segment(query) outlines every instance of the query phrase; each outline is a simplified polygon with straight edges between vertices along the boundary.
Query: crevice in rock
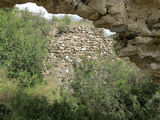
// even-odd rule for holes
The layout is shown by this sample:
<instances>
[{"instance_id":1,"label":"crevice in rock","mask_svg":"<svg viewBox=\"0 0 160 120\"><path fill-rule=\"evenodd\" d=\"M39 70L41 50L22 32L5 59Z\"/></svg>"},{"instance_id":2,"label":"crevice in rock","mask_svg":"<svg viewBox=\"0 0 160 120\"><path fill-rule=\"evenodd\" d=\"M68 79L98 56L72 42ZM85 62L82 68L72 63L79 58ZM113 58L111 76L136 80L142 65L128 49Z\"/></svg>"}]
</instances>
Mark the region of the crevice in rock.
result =
<instances>
[{"instance_id":1,"label":"crevice in rock","mask_svg":"<svg viewBox=\"0 0 160 120\"><path fill-rule=\"evenodd\" d=\"M90 1L91 0L82 0L80 1L86 5L88 5Z\"/></svg>"},{"instance_id":2,"label":"crevice in rock","mask_svg":"<svg viewBox=\"0 0 160 120\"><path fill-rule=\"evenodd\" d=\"M128 41L129 40L135 39L135 38L139 35L137 34L131 34L125 37Z\"/></svg>"}]
</instances>

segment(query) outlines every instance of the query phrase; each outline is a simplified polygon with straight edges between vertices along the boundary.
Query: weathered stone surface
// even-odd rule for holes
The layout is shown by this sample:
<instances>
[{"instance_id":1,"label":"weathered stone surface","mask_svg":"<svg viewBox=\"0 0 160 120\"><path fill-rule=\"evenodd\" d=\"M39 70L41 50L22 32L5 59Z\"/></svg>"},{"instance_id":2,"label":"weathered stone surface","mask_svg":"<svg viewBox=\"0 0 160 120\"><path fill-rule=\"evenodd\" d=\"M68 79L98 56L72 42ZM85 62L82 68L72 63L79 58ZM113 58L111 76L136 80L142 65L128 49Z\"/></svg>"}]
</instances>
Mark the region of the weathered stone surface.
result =
<instances>
[{"instance_id":1,"label":"weathered stone surface","mask_svg":"<svg viewBox=\"0 0 160 120\"><path fill-rule=\"evenodd\" d=\"M72 27L71 26L67 27L62 31L59 34L59 31L54 29L50 36L52 38L50 42L49 43L49 49L47 59L50 63L54 63L54 67L48 70L46 70L45 75L50 75L50 73L54 73L59 80L62 80L65 76L65 79L68 79L74 75L74 66L75 62L78 66L82 66L82 60L83 58L90 59L98 59L98 57L102 56L102 57L110 55L112 53L113 47L112 42L113 40L105 35L104 30L105 29L99 29L89 25L90 26L81 25L80 26L76 26Z\"/></svg>"},{"instance_id":2,"label":"weathered stone surface","mask_svg":"<svg viewBox=\"0 0 160 120\"><path fill-rule=\"evenodd\" d=\"M110 29L113 31L117 32L117 36L116 40L118 45L115 45L115 50L120 56L129 57L132 62L134 62L142 69L153 75L153 79L160 82L160 71L159 67L160 59L160 6L160 0L0 0L0 8L11 7L18 3L33 2L40 6L44 6L49 12L54 13L64 13L77 14L82 17L86 18L93 21L95 26L98 27Z\"/></svg>"}]
</instances>

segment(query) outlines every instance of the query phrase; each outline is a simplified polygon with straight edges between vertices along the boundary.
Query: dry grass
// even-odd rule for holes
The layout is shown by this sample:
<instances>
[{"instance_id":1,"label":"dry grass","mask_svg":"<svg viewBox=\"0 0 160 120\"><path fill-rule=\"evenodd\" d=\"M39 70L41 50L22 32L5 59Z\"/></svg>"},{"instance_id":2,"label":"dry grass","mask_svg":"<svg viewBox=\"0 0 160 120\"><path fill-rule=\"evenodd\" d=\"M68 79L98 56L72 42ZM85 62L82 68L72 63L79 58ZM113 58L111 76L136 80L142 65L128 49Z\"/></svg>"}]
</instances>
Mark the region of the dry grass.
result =
<instances>
[{"instance_id":1,"label":"dry grass","mask_svg":"<svg viewBox=\"0 0 160 120\"><path fill-rule=\"evenodd\" d=\"M49 102L53 101L54 99L58 99L60 96L60 87L56 81L57 80L53 80L53 76L48 77L44 78L46 79L46 83L39 84L34 87L28 87L23 89L26 94L33 96L43 96L47 98ZM3 69L0 69L0 102L8 102L12 99L11 98L18 89L19 88L17 83L12 82L12 81L7 78L6 73Z\"/></svg>"},{"instance_id":2,"label":"dry grass","mask_svg":"<svg viewBox=\"0 0 160 120\"><path fill-rule=\"evenodd\" d=\"M16 90L17 86L17 85L18 84L14 83L7 78L6 71L4 69L0 69L0 102L4 102L5 101L6 102L10 100L10 98Z\"/></svg>"}]
</instances>

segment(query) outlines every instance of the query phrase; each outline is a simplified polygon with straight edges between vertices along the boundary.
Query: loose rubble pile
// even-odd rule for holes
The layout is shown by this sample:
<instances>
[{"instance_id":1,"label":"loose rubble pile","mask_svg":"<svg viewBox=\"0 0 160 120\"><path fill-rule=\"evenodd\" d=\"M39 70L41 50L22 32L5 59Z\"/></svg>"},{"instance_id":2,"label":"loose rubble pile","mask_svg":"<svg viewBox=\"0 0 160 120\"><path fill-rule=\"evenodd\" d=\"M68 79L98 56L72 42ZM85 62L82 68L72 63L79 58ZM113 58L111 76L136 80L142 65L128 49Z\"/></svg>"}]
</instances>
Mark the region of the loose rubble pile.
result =
<instances>
[{"instance_id":1,"label":"loose rubble pile","mask_svg":"<svg viewBox=\"0 0 160 120\"><path fill-rule=\"evenodd\" d=\"M49 62L54 64L54 67L47 72L47 74L53 73L57 73L56 74L55 76L59 77L61 79L66 76L67 72L70 76L73 71L74 71L73 66L74 62L81 64L81 62L83 58L92 59L96 59L99 55L104 56L106 56L112 53L112 39L106 36L104 32L104 29L99 29L92 27L79 26L77 27L66 27L63 31L59 32L57 30L56 34L53 35L51 41L50 40L50 45L48 57Z\"/></svg>"},{"instance_id":2,"label":"loose rubble pile","mask_svg":"<svg viewBox=\"0 0 160 120\"><path fill-rule=\"evenodd\" d=\"M89 27L79 26L80 27L75 27L71 28L67 27L62 33L58 33L52 37L52 39L50 43L50 48L49 52L50 52L52 58L63 57L67 60L69 60L69 58L74 58L84 56L91 58L91 56L95 54L95 52L96 52L102 55L106 55L110 52L113 52L111 51L112 47L112 39L106 36L103 29L97 29L93 27Z\"/></svg>"}]
</instances>

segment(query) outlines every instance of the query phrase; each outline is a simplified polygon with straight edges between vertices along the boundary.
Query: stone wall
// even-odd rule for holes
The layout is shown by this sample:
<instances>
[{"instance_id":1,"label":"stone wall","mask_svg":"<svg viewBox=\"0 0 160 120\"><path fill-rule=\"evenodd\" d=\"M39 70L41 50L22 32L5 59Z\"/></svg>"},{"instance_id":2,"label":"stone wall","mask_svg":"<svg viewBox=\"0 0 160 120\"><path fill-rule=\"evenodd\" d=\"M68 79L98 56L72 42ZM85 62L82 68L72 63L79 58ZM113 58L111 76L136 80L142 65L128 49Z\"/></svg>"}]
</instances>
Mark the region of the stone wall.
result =
<instances>
[{"instance_id":1,"label":"stone wall","mask_svg":"<svg viewBox=\"0 0 160 120\"><path fill-rule=\"evenodd\" d=\"M74 71L73 67L74 63L75 62L79 64L80 65L83 58L92 59L97 59L98 56L106 56L112 53L112 42L113 40L105 35L104 30L105 29L98 29L92 26L87 26L89 27L83 26L79 26L75 27L66 27L64 30L59 32L57 29L52 36L52 38L49 45L50 45L48 56L49 63L53 63L53 67L49 70L46 71L47 76L48 75L51 73L55 73L55 76L59 78L57 79L62 79L62 78L67 76L67 74L70 76L72 76Z\"/></svg>"}]
</instances>

